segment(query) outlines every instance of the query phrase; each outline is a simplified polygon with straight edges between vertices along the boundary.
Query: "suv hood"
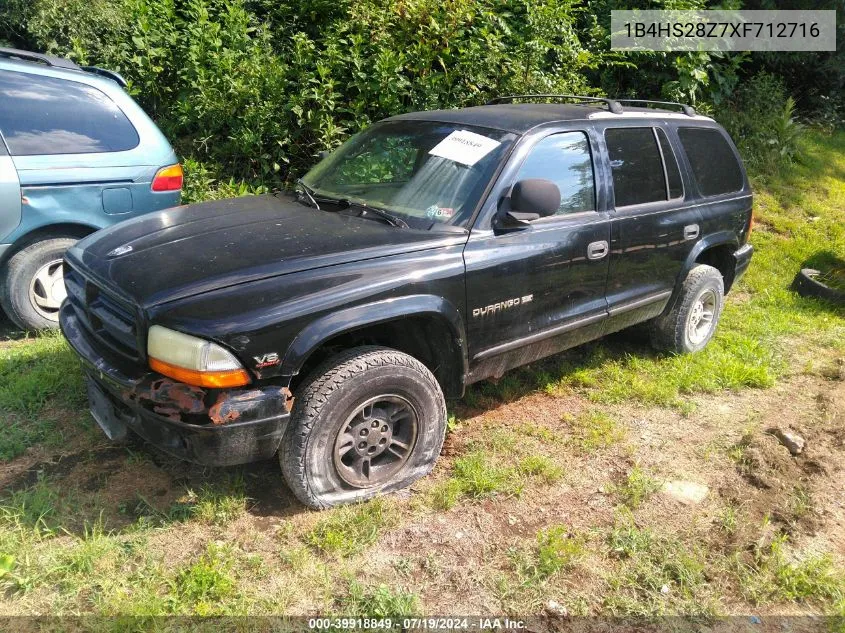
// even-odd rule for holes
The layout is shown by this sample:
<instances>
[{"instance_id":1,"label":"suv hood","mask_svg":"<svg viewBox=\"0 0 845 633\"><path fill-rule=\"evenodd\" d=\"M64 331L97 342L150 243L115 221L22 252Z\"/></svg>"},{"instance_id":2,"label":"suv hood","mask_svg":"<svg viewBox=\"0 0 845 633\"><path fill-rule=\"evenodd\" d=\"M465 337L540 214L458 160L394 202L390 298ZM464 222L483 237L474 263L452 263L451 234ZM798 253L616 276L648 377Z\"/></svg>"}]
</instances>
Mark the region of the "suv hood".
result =
<instances>
[{"instance_id":1,"label":"suv hood","mask_svg":"<svg viewBox=\"0 0 845 633\"><path fill-rule=\"evenodd\" d=\"M466 233L444 233L407 228L397 228L384 223L343 213L322 211L304 206L291 198L263 195L195 204L144 215L98 232L82 240L68 251L67 259L76 269L144 308L229 286L297 271L465 242Z\"/></svg>"}]
</instances>

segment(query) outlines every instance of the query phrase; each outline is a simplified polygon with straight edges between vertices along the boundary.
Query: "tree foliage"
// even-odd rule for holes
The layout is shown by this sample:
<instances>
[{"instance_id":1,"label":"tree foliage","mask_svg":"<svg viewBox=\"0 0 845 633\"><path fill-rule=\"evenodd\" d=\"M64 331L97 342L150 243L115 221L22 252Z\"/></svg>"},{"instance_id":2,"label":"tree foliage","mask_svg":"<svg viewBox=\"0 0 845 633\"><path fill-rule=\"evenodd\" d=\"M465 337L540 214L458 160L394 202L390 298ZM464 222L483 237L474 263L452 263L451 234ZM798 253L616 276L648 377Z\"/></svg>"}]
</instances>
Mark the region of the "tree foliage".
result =
<instances>
[{"instance_id":1,"label":"tree foliage","mask_svg":"<svg viewBox=\"0 0 845 633\"><path fill-rule=\"evenodd\" d=\"M0 7L0 38L16 46L67 56L81 62L119 70L130 82L129 90L158 123L203 178L214 180L216 173L269 186L281 186L313 163L319 151L337 146L347 135L381 118L404 111L474 105L500 94L551 92L665 98L694 103L703 108L727 107L749 64L764 70L766 62L742 54L674 53L622 53L609 50L610 11L616 7L705 8L708 0L644 0L622 3L615 0L2 0ZM841 68L828 83L841 82Z\"/></svg>"}]
</instances>

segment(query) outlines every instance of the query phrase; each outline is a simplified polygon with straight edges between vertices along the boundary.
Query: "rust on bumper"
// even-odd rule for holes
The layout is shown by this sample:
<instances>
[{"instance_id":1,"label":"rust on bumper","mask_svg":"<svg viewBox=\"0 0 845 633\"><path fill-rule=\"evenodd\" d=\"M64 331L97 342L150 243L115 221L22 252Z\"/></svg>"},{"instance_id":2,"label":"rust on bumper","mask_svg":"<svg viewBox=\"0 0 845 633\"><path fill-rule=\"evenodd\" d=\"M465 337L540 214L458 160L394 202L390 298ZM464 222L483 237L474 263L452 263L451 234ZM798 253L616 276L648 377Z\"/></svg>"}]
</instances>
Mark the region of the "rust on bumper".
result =
<instances>
[{"instance_id":1,"label":"rust on bumper","mask_svg":"<svg viewBox=\"0 0 845 633\"><path fill-rule=\"evenodd\" d=\"M239 420L245 412L263 408L267 406L276 407L280 400L285 413L288 413L293 399L290 390L286 387L273 386L243 391L226 391L219 394L215 403L210 408L208 413L213 425L219 425Z\"/></svg>"},{"instance_id":2,"label":"rust on bumper","mask_svg":"<svg viewBox=\"0 0 845 633\"><path fill-rule=\"evenodd\" d=\"M177 382L166 377L156 376L141 381L132 387L123 389L120 394L123 399L141 405L159 415L181 422L185 415L207 415L212 425L219 425L246 419L259 419L277 414L290 412L293 399L289 388L276 385L243 390L208 390Z\"/></svg>"}]
</instances>

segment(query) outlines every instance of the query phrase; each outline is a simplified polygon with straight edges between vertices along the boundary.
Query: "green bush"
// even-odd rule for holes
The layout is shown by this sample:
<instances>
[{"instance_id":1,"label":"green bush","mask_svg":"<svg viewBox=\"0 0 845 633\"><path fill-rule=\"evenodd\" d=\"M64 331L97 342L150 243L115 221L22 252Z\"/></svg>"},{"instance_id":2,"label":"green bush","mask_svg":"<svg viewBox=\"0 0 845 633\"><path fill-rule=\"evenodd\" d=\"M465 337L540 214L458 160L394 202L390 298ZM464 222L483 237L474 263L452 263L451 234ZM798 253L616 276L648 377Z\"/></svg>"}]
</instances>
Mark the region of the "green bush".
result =
<instances>
[{"instance_id":1,"label":"green bush","mask_svg":"<svg viewBox=\"0 0 845 633\"><path fill-rule=\"evenodd\" d=\"M554 92L679 99L708 111L715 105L753 163L793 159L798 132L781 83L764 73L742 83L743 69L761 65L747 54L618 52L609 49L609 20L615 0L239 0L5 0L0 5L0 41L31 50L40 50L117 70L129 80L129 90L172 141L178 152L194 161L188 170L200 179L188 185L187 200L276 188L291 182L314 163L320 151L333 148L352 133L383 117L406 111L474 105L501 94ZM667 0L644 5L680 9L704 8L707 0ZM833 63L829 86L819 87L839 103L834 85L843 72ZM824 120L837 120L832 106Z\"/></svg>"},{"instance_id":2,"label":"green bush","mask_svg":"<svg viewBox=\"0 0 845 633\"><path fill-rule=\"evenodd\" d=\"M803 126L795 120L795 102L788 94L782 80L768 73L759 73L739 85L730 101L718 110L716 115L735 141L746 163L760 171L793 161L797 157L800 138L803 132Z\"/></svg>"}]
</instances>

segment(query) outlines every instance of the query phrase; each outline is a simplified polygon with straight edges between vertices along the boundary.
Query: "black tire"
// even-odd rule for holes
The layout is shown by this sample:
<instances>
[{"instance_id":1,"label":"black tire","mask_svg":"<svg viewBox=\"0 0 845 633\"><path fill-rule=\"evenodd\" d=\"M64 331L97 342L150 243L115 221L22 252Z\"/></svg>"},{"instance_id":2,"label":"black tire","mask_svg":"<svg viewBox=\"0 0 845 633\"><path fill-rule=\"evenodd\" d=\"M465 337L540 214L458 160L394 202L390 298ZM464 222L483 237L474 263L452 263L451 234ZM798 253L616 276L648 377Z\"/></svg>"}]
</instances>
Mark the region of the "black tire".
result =
<instances>
[{"instance_id":1,"label":"black tire","mask_svg":"<svg viewBox=\"0 0 845 633\"><path fill-rule=\"evenodd\" d=\"M690 270L679 291L667 307L663 314L651 322L650 332L652 345L657 349L670 351L681 354L697 352L704 348L712 338L716 330L724 305L724 283L722 275L716 268L702 264L694 267ZM704 326L704 315L711 314L707 330L699 329L698 325Z\"/></svg>"},{"instance_id":2,"label":"black tire","mask_svg":"<svg viewBox=\"0 0 845 633\"><path fill-rule=\"evenodd\" d=\"M845 305L845 293L830 287L819 281L818 277L822 274L820 270L806 268L800 270L793 283L792 288L796 292L801 296L822 299L840 305Z\"/></svg>"},{"instance_id":3,"label":"black tire","mask_svg":"<svg viewBox=\"0 0 845 633\"><path fill-rule=\"evenodd\" d=\"M389 348L366 346L352 349L331 358L315 369L298 389L290 422L279 451L279 458L284 478L295 495L305 505L319 509L360 501L407 487L430 472L441 450L446 430L446 410L444 396L436 379L424 365L412 357ZM353 466L346 466L344 459L358 464L367 461L366 472L376 480L372 485L349 483L354 477ZM370 459L360 452L374 447L361 447L369 441L376 441L375 434L387 429L388 421L392 427L383 438L387 446ZM400 433L408 449L404 458L399 458L391 449ZM377 418L383 420L370 438L358 437ZM400 412L397 419L385 413L391 406ZM341 443L354 436L351 449ZM416 428L412 442L408 440L411 426ZM368 418L364 405L373 401Z\"/></svg>"},{"instance_id":4,"label":"black tire","mask_svg":"<svg viewBox=\"0 0 845 633\"><path fill-rule=\"evenodd\" d=\"M26 330L37 330L58 328L58 307L48 308L46 303L40 306L34 303L30 292L37 276L44 267L49 267L49 271L55 273L56 262L59 262L58 274L61 275L60 263L66 250L76 242L77 238L65 237L54 237L32 243L14 254L6 263L0 275L0 304L10 319L18 326ZM34 293L45 292L47 302L53 303L54 295L40 283L35 285Z\"/></svg>"}]
</instances>

